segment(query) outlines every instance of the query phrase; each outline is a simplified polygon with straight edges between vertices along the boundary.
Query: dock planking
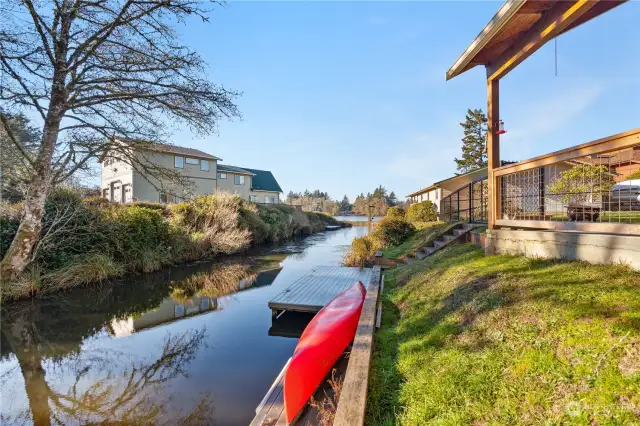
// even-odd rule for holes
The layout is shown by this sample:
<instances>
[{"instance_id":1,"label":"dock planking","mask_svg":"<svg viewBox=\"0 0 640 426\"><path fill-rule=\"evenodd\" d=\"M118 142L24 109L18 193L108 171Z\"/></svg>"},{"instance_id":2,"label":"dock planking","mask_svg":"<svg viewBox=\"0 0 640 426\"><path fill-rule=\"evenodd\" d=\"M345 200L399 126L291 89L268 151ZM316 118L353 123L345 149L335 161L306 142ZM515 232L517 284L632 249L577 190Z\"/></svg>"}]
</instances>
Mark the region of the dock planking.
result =
<instances>
[{"instance_id":1,"label":"dock planking","mask_svg":"<svg viewBox=\"0 0 640 426\"><path fill-rule=\"evenodd\" d=\"M275 315L282 311L317 312L337 295L360 280L367 289L373 270L369 268L321 266L313 269L307 274L295 281L292 285L272 299L268 304Z\"/></svg>"}]
</instances>

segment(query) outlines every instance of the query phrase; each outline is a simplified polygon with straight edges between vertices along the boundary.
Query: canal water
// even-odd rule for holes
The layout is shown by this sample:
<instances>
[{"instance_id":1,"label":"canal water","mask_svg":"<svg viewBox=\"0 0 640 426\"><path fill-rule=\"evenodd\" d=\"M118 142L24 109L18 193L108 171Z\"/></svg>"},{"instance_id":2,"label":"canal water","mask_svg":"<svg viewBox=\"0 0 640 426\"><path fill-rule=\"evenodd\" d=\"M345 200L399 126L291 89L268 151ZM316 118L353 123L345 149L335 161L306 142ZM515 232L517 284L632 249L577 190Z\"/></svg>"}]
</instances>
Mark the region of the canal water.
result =
<instances>
[{"instance_id":1,"label":"canal water","mask_svg":"<svg viewBox=\"0 0 640 426\"><path fill-rule=\"evenodd\" d=\"M267 302L316 265L339 265L353 238L366 235L367 226L354 227L316 234L305 239L213 263L207 262L160 271L106 285L51 295L48 299L21 302L2 307L0 370L0 424L83 424L90 423L247 425L253 417L255 409L295 347L300 332L311 317L286 312L279 320L273 320Z\"/></svg>"}]
</instances>

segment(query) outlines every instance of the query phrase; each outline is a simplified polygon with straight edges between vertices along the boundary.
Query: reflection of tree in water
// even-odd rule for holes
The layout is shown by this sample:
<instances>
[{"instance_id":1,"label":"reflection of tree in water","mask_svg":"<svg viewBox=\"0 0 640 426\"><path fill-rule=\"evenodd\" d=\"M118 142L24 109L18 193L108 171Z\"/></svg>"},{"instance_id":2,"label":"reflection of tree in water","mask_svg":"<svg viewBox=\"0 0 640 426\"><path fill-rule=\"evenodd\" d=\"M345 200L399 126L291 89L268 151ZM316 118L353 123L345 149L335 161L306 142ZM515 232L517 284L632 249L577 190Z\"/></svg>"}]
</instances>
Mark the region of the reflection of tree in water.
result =
<instances>
[{"instance_id":1,"label":"reflection of tree in water","mask_svg":"<svg viewBox=\"0 0 640 426\"><path fill-rule=\"evenodd\" d=\"M241 289L249 288L256 279L257 274L250 274L251 266L247 264L229 263L217 265L208 271L194 274L187 278L172 284L171 289L171 295L173 299L183 304L194 296L216 298L231 294Z\"/></svg>"},{"instance_id":2,"label":"reflection of tree in water","mask_svg":"<svg viewBox=\"0 0 640 426\"><path fill-rule=\"evenodd\" d=\"M89 288L57 294L45 299L20 302L2 306L2 342L0 348L3 359L13 352L16 356L22 373L33 422L38 425L72 422L86 423L91 422L158 423L164 418L168 401L155 402L150 399L164 383L176 376L185 374L185 368L193 359L203 340L203 332L195 332L179 336L168 336L164 344L162 355L150 364L139 363L124 371L113 370L126 364L126 359L116 363L113 352L88 356L79 356L81 344L84 340L109 326L113 319L124 319L138 316L157 307L171 292L203 292L204 296L217 297L237 291L239 280L251 280L242 287L249 287L256 277L253 269L243 264L225 264L222 268L218 265L201 264L193 266L161 271L130 280L119 285ZM62 367L70 364L71 371L66 376L76 378L68 393L53 391L45 379L44 359ZM186 424L211 423L211 419L202 417L211 413L211 402L205 397L196 406L192 412L170 422L174 424L182 420ZM279 270L267 281L259 279L256 285L270 284ZM22 419L14 419L23 423L30 413L23 413ZM104 376L96 381L92 376L101 372ZM3 418L2 423L7 423L11 419ZM12 375L4 375L3 381Z\"/></svg>"},{"instance_id":3,"label":"reflection of tree in water","mask_svg":"<svg viewBox=\"0 0 640 426\"><path fill-rule=\"evenodd\" d=\"M66 375L75 379L66 392L59 392L48 385L37 348L22 347L16 354L25 380L25 385L34 424L39 425L78 423L83 424L102 423L147 424L211 424L212 408L208 394L204 396L189 413L167 413L170 398L160 401L155 399L166 382L181 375L186 376L186 367L195 357L197 352L203 344L204 330L187 332L178 336L167 335L160 356L155 360L131 364L128 369L119 368L127 363L123 356L121 360L114 357L112 352L93 354L89 357L72 356L61 362L59 366L62 370L70 369Z\"/></svg>"}]
</instances>

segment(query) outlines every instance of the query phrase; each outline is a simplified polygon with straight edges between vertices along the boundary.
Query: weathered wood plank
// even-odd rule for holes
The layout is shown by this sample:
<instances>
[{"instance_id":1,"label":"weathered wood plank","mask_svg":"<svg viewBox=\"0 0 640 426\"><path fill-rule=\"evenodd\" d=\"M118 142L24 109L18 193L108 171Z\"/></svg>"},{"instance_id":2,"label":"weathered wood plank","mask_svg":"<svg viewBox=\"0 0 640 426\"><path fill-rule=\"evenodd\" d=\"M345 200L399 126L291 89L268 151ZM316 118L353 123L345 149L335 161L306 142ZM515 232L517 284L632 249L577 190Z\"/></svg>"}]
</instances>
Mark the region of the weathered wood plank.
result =
<instances>
[{"instance_id":1,"label":"weathered wood plank","mask_svg":"<svg viewBox=\"0 0 640 426\"><path fill-rule=\"evenodd\" d=\"M271 309L307 312L317 312L337 295L352 285L355 281L360 280L367 287L371 273L371 269L363 269L347 267L327 267L321 266L313 269L307 274L297 280L288 288L274 297L268 305Z\"/></svg>"},{"instance_id":2,"label":"weathered wood plank","mask_svg":"<svg viewBox=\"0 0 640 426\"><path fill-rule=\"evenodd\" d=\"M376 311L379 291L381 270L378 265L373 269L354 341L345 376L333 426L364 426L369 372L373 342L373 334L375 329Z\"/></svg>"}]
</instances>

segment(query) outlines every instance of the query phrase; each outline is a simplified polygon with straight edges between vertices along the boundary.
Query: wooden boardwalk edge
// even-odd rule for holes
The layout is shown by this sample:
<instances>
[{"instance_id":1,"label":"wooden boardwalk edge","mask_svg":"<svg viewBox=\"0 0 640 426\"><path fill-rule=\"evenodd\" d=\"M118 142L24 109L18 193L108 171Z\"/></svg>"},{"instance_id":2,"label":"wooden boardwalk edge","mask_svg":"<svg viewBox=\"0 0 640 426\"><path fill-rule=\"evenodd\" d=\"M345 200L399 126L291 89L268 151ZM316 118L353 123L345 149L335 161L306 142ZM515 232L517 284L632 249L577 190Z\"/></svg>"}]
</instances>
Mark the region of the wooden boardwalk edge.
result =
<instances>
[{"instance_id":1,"label":"wooden boardwalk edge","mask_svg":"<svg viewBox=\"0 0 640 426\"><path fill-rule=\"evenodd\" d=\"M333 425L338 426L359 426L364 425L365 419L368 381L373 343L373 334L375 330L376 315L381 277L381 266L375 266L372 272L357 330L350 355Z\"/></svg>"}]
</instances>

